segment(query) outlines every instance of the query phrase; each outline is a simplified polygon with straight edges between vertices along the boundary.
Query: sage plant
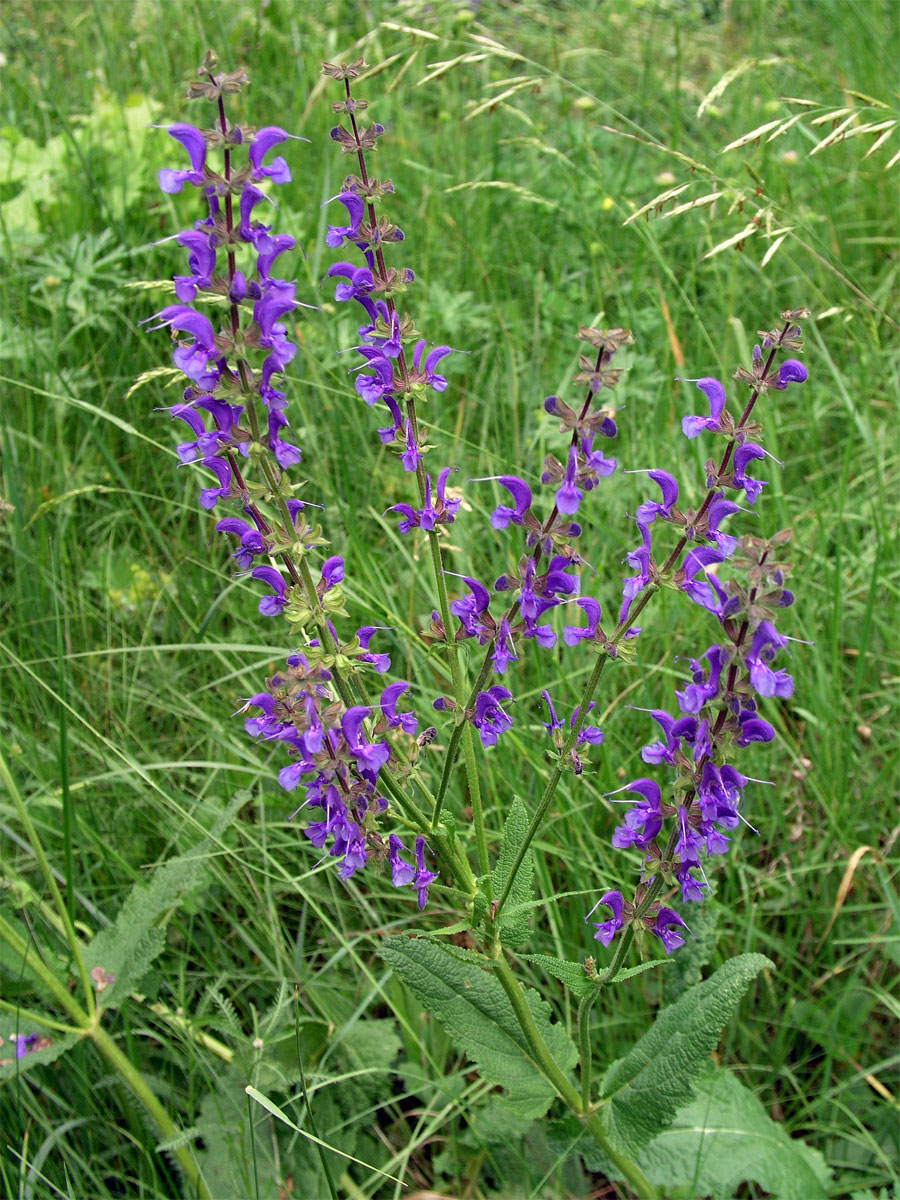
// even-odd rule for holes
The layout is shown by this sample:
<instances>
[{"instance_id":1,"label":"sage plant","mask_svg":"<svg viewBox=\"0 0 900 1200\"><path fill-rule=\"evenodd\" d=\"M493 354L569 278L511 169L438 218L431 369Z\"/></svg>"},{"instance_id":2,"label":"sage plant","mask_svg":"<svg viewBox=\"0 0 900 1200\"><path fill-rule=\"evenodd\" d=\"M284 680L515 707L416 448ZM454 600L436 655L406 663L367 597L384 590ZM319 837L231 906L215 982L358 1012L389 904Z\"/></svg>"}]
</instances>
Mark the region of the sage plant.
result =
<instances>
[{"instance_id":1,"label":"sage plant","mask_svg":"<svg viewBox=\"0 0 900 1200\"><path fill-rule=\"evenodd\" d=\"M485 478L468 464L446 461L428 444L429 404L449 393L454 350L420 330L406 303L416 284L415 270L392 256L407 253L407 239L391 218L392 181L372 174L371 161L385 128L364 122L369 103L353 90L366 64L325 64L324 72L339 88L331 137L353 167L329 205L326 245L340 255L325 272L338 303L354 303L359 320L347 400L374 408L373 436L393 453L410 491L383 511L401 535L427 543L432 590L420 643L442 657L450 687L435 696L418 697L406 679L391 679L391 660L374 624L350 628L342 588L346 564L329 546L309 493L291 482L291 470L311 451L292 440L285 374L297 352L288 325L299 305L294 282L274 274L294 240L266 223L269 187L292 186L291 169L273 150L292 146L285 129L229 122L225 101L247 83L244 72L219 73L209 54L188 96L213 105L209 128L175 123L167 132L186 151L190 166L161 171L160 186L173 195L188 185L202 192L208 212L173 239L186 252L186 273L173 276L175 299L154 316L175 338L173 360L188 382L169 414L189 429L177 456L211 474L198 498L228 541L233 568L259 585L258 613L286 621L295 648L281 668L240 704L248 735L283 752L277 783L301 799L291 812L315 854L336 859L340 879L380 867L406 899L424 910L432 887L465 918L477 949L464 955L428 936L386 939L382 954L471 1057L488 1082L503 1084L522 1112L539 1117L558 1096L600 1146L611 1173L643 1197L659 1195L638 1161L642 1148L689 1098L727 1012L708 998L728 996L731 1007L766 959L743 955L696 988L676 1021L686 1040L678 1083L657 1087L649 1127L630 1112L631 1055L610 1066L597 1095L592 1085L591 1007L600 990L619 981L636 933L646 932L669 956L691 935L683 906L702 902L710 889L708 861L725 853L745 815L751 781L743 752L774 737L764 704L791 696L794 683L779 659L790 640L775 624L793 601L782 556L787 530L766 538L741 532L741 516L765 494L761 398L807 379L799 359L802 309L786 310L735 378L750 390L738 416L730 414L725 385L710 377L694 380L710 412L683 416L683 434L719 441L705 468L705 497L696 510L679 505L679 482L667 469L640 467L654 491L633 514L638 543L627 555L621 607L611 622L583 586L582 534L591 524L592 492L611 483L619 464L606 448L619 431L610 399L624 372L615 356L633 340L628 330L580 328L579 397L548 396L543 408L559 421L560 445L534 480L524 470ZM637 655L645 610L659 588L673 589L707 613L714 631L691 652L689 680L649 715L660 733L640 752L649 772L608 796L627 807L611 843L637 860L637 887L611 886L594 904L611 914L594 922L596 940L611 952L607 966L536 956L580 1000L577 1048L517 975L513 954L529 937L532 847L564 772L577 782L604 734L589 718L606 663ZM516 665L528 654L540 661L560 640L573 667L590 655L593 664L577 707L560 712L549 681L533 714L549 738L551 768L530 817L521 801L500 797L504 829L487 828L480 755L506 736L517 720ZM462 519L461 489L498 489L488 524L514 547L515 568L490 577L447 570L439 529ZM531 1083L528 1097L454 1008L452 983L464 963L473 1023L488 1010ZM456 821L458 765L472 811L473 846ZM666 1039L651 1029L632 1052L642 1071ZM666 526L675 532L667 551L658 548ZM579 1085L570 1076L580 1058Z\"/></svg>"}]
</instances>

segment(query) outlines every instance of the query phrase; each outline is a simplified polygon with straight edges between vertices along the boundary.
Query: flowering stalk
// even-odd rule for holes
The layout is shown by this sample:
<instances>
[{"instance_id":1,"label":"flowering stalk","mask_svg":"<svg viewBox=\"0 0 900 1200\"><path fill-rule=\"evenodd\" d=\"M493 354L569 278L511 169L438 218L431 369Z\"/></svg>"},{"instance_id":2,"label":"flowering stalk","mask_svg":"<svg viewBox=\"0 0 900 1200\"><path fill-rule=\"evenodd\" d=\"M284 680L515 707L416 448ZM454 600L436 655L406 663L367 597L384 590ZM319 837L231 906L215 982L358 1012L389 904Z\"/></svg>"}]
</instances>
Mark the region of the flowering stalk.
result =
<instances>
[{"instance_id":1,"label":"flowering stalk","mask_svg":"<svg viewBox=\"0 0 900 1200\"><path fill-rule=\"evenodd\" d=\"M669 500L674 482L665 472L649 472L663 486L663 504L649 501L638 510L637 524L642 533L642 545L627 557L632 566L642 566L639 575L625 581L624 597L616 628L607 639L599 625L599 606L595 606L597 623L584 639L592 642L600 655L586 685L578 710L579 714L548 781L494 911L495 918L503 909L518 871L551 803L562 772L562 763L573 750L607 659L617 657L624 642L640 633L634 624L660 586L668 585L689 539L720 541L731 553L737 541L719 533L717 522L737 509L722 497L723 485L739 489L748 483L743 466L764 453L758 445L746 439L760 430L750 419L761 393L768 388L782 389L806 378L805 368L795 360L787 360L777 374L771 373L775 358L780 349L801 349L798 321L808 315L808 310L798 309L782 313L782 328L760 333L763 347L769 351L764 362L757 346L751 370L739 369L735 377L751 386L751 394L736 424L724 410L725 392L715 379L696 381L712 393L710 418L685 417L682 428L686 436L693 437L702 429L711 429L729 438L717 466L711 461L707 463L707 491L696 514L679 522L684 530L663 565L657 569L650 554L648 526L658 516L668 520L675 498ZM688 569L695 573L705 564L700 550ZM736 449L739 453L739 470L728 472ZM757 498L756 481L750 480L748 498ZM733 686L736 666L729 667L729 687ZM720 500L719 512L710 512L715 500ZM616 976L612 969L604 977L610 980Z\"/></svg>"},{"instance_id":2,"label":"flowering stalk","mask_svg":"<svg viewBox=\"0 0 900 1200\"><path fill-rule=\"evenodd\" d=\"M772 368L779 349L801 350L799 321L809 315L804 308L782 313L783 327L761 332L750 369L739 368L734 377L750 386L752 394L736 424L727 411L725 389L709 376L694 381L709 401L709 416L686 416L681 426L689 439L706 430L724 436L728 442L717 467L711 458L706 465L708 491L697 513L677 508L678 484L665 470L648 472L661 491L661 501L648 500L638 507L635 519L642 545L627 558L640 572L626 579L620 624L630 622L646 601L641 595L650 585L675 587L717 618L724 638L691 661L692 681L675 694L679 716L657 709L650 713L664 737L642 748L645 763L670 766L674 775L672 801L665 799L653 778L637 778L619 789L639 798L613 835L613 846L642 850L644 871L633 902L614 889L597 901L613 914L595 925L595 937L607 946L623 929L627 932L610 968L597 982L611 981L636 927L644 927L660 940L667 954L683 943L683 917L655 900L663 882L680 886L682 902L701 901L709 887L700 859L727 852L730 832L744 820L740 810L747 778L729 762L735 750L774 738L774 728L757 714L760 699L791 696L794 682L784 669L770 665L788 640L775 630L776 612L793 604L793 595L783 584L790 567L777 559L790 534L785 530L768 539L724 533L719 524L741 509L724 494L740 490L752 506L766 483L746 473L750 464L766 456L762 446L749 438L759 436L762 428L749 420L760 393L806 381L807 371L797 359L785 359L776 372ZM683 531L662 569L656 569L651 552L650 526L657 521L674 524ZM686 554L680 567L673 569L688 541L700 543ZM727 562L733 572L723 583L717 572ZM658 839L668 820L672 820L664 849Z\"/></svg>"},{"instance_id":3,"label":"flowering stalk","mask_svg":"<svg viewBox=\"0 0 900 1200\"><path fill-rule=\"evenodd\" d=\"M203 191L210 214L175 239L188 250L188 276L175 276L176 303L156 314L157 325L188 336L175 350L174 361L190 381L182 402L169 410L189 426L195 437L177 448L182 462L198 461L214 473L218 486L201 491L201 505L210 510L221 501L233 503L241 514L220 519L216 529L238 539L233 556L239 568L270 589L257 606L264 617L284 616L305 643L243 708L262 711L245 722L249 735L285 743L294 760L279 772L279 782L289 791L303 783L306 804L322 809L322 819L306 826L312 844L340 860L343 879L364 866L370 853L388 859L388 845L377 829L390 796L416 834L416 869L410 878L397 850L389 859L394 886L414 885L420 906L435 875L425 866L427 817L389 774L389 769L410 775L418 753L415 715L397 712L397 700L410 686L404 682L387 685L375 706L369 702L360 674L365 667L382 674L390 668L389 656L369 650L375 627L361 626L349 640L342 640L332 621L345 614L341 590L344 566L338 554L321 561L316 579L309 557L326 544L319 527L307 522L306 502L297 498L287 472L300 461L301 449L284 439L286 398L275 383L297 351L281 320L298 306L293 282L273 276L274 261L295 246L293 239L254 219L254 210L267 198L258 183L289 183L292 174L283 158L264 163L271 148L292 136L283 130L228 123L223 97L241 90L248 80L243 71L215 74L216 58L208 54L188 97L214 102L218 117L211 130L180 124L167 130L189 152L190 170L162 170L159 181L164 192L178 193L187 182ZM449 834L434 837L466 892L472 890L471 873ZM226 306L226 323L216 332L208 316L191 305L199 298ZM224 169L217 173L206 162L208 151L221 151ZM242 269L237 255L249 249L256 258L251 269ZM253 482L241 460L261 470L262 482ZM216 272L218 250L224 249L225 275ZM248 162L236 167L234 155L245 146ZM241 313L249 305L252 319L242 326ZM280 561L285 574L269 564Z\"/></svg>"},{"instance_id":4,"label":"flowering stalk","mask_svg":"<svg viewBox=\"0 0 900 1200\"><path fill-rule=\"evenodd\" d=\"M354 299L363 306L369 322L358 330L362 344L357 347L372 375L358 375L355 388L367 403L385 402L391 423L378 434L384 444L396 443L404 469L415 473L421 509L399 504L401 533L420 527L427 537L442 626L446 630L450 624L450 609L437 524L452 524L460 503L445 496L449 467L439 473L434 498L423 463L425 447L416 401L424 398L426 387L443 392L447 380L434 369L451 348L440 345L425 355L425 347L407 314L399 315L393 299L415 280L411 269L387 269L383 249L384 243L403 241L403 232L376 212L375 203L394 190L391 182L369 177L365 152L373 152L384 128L376 123L361 131L355 115L367 109L369 102L353 97L351 83L366 67L361 58L348 65L324 64L324 74L344 84L344 100L333 103L333 110L347 116L350 131L339 125L330 132L343 151L355 156L360 175L348 175L336 200L344 205L349 220L345 226L330 226L326 242L335 248L346 241L355 246L365 259L366 267L340 262L329 268L328 277L343 277L347 282L336 287L336 300ZM487 891L491 888L481 789L470 730L461 714L466 690L456 644L450 641L448 658L455 701L458 708L468 790L473 813L479 869ZM411 364L407 361L403 341L418 338ZM436 832L442 797L438 797L430 826ZM380 293L384 298L374 302L370 297Z\"/></svg>"}]
</instances>

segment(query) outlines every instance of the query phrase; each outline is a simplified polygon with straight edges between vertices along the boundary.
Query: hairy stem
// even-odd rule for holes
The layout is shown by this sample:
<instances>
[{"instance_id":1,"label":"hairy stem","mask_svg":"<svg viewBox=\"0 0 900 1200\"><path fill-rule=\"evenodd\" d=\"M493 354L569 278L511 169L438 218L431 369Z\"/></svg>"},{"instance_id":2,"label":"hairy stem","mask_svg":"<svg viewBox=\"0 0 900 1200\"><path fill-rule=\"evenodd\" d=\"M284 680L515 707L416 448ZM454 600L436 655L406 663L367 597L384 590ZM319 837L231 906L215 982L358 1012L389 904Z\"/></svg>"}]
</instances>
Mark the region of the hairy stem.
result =
<instances>
[{"instance_id":1,"label":"hairy stem","mask_svg":"<svg viewBox=\"0 0 900 1200\"><path fill-rule=\"evenodd\" d=\"M498 956L492 960L492 968L510 1002L515 1017L540 1070L553 1086L562 1100L582 1121L607 1158L613 1163L641 1200L658 1200L658 1194L634 1162L615 1151L607 1137L598 1114L587 1111L581 1096L554 1059L538 1029L520 984L498 947Z\"/></svg>"}]
</instances>

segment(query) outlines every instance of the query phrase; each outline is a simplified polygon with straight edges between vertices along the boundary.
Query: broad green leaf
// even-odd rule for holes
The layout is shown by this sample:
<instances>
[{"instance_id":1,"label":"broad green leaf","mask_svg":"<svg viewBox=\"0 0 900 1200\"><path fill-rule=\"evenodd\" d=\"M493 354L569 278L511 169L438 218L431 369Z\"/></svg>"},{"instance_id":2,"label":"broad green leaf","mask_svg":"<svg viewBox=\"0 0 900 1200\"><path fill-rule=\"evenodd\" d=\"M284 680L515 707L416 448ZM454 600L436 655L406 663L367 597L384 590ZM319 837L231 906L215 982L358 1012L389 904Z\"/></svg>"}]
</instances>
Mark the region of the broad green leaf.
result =
<instances>
[{"instance_id":1,"label":"broad green leaf","mask_svg":"<svg viewBox=\"0 0 900 1200\"><path fill-rule=\"evenodd\" d=\"M541 1117L547 1111L556 1093L554 1087L539 1070L498 979L475 965L459 961L445 947L427 939L413 939L396 936L386 940L379 952L421 1003L433 1013L456 1045L475 1063L485 1080L507 1089L506 1104L522 1119ZM577 1062L577 1049L562 1027L550 1021L550 1006L532 989L525 989L526 1000L536 1023L554 1059L565 1072Z\"/></svg>"},{"instance_id":2,"label":"broad green leaf","mask_svg":"<svg viewBox=\"0 0 900 1200\"><path fill-rule=\"evenodd\" d=\"M677 1112L671 1126L641 1151L638 1161L650 1181L658 1185L691 1184L691 1195L734 1196L740 1185L752 1182L779 1200L825 1200L830 1173L821 1154L788 1135L784 1127L772 1121L757 1097L729 1071L713 1067L694 1083L695 1098Z\"/></svg>"},{"instance_id":3,"label":"broad green leaf","mask_svg":"<svg viewBox=\"0 0 900 1200\"><path fill-rule=\"evenodd\" d=\"M147 884L136 884L129 893L113 925L97 934L85 950L85 961L88 971L99 968L113 977L113 981L97 995L104 1010L120 1005L135 989L165 945L165 933L158 925L163 914L174 907L187 892L204 886L206 879L206 855L212 852L221 835L247 801L247 793L238 793L216 819L208 836L189 853L172 859L155 870Z\"/></svg>"},{"instance_id":4,"label":"broad green leaf","mask_svg":"<svg viewBox=\"0 0 900 1200\"><path fill-rule=\"evenodd\" d=\"M760 954L746 954L729 961L710 978L688 990L676 1003L662 1010L651 1027L627 1055L610 1065L601 1084L602 1117L608 1135L622 1152L631 1157L671 1125L675 1112L692 1098L694 1080L704 1072L708 1057L718 1042L720 1031L732 1014L752 979L771 962Z\"/></svg>"},{"instance_id":5,"label":"broad green leaf","mask_svg":"<svg viewBox=\"0 0 900 1200\"><path fill-rule=\"evenodd\" d=\"M519 946L527 939L529 915L527 910L517 912L517 906L527 904L532 900L533 878L533 860L530 850L523 860L517 872L499 920L501 942L511 947ZM516 856L523 843L528 826L527 814L522 800L515 795L505 823L503 839L499 860L493 874L493 888L495 896L499 896L507 882Z\"/></svg>"}]
</instances>

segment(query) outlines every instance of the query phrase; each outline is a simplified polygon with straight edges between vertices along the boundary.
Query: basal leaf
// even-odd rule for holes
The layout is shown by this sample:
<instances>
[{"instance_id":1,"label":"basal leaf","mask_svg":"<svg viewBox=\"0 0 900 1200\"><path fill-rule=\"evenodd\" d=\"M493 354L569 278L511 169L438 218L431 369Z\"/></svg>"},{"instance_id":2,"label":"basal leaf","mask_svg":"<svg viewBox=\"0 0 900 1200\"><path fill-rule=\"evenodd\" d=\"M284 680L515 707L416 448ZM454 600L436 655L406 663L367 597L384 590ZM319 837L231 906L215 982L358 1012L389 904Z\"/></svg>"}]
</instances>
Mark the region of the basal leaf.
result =
<instances>
[{"instance_id":1,"label":"basal leaf","mask_svg":"<svg viewBox=\"0 0 900 1200\"><path fill-rule=\"evenodd\" d=\"M523 860L517 872L499 920L501 943L513 947L520 945L528 938L528 910L517 910L517 906L528 904L532 900L533 878L533 859L530 850ZM515 795L505 823L503 838L499 860L493 874L493 888L495 896L499 896L508 881L515 858L524 841L528 826L527 814L522 800Z\"/></svg>"},{"instance_id":2,"label":"basal leaf","mask_svg":"<svg viewBox=\"0 0 900 1200\"><path fill-rule=\"evenodd\" d=\"M784 1127L772 1121L756 1096L728 1071L712 1067L694 1082L694 1099L678 1111L670 1127L642 1150L638 1161L650 1181L660 1186L691 1183L691 1195L734 1196L740 1185L752 1182L779 1200L825 1200L830 1173L821 1155L800 1141L789 1137Z\"/></svg>"},{"instance_id":3,"label":"basal leaf","mask_svg":"<svg viewBox=\"0 0 900 1200\"><path fill-rule=\"evenodd\" d=\"M651 1027L627 1055L610 1065L601 1085L602 1117L608 1135L622 1152L631 1157L671 1125L675 1112L692 1098L694 1080L705 1071L709 1055L718 1042L720 1031L731 1015L752 979L771 962L760 954L746 954L729 961L711 977L686 991L676 1003L662 1010Z\"/></svg>"},{"instance_id":4,"label":"basal leaf","mask_svg":"<svg viewBox=\"0 0 900 1200\"><path fill-rule=\"evenodd\" d=\"M432 1011L455 1044L475 1063L485 1080L507 1089L506 1102L521 1119L542 1117L555 1097L555 1090L537 1066L498 979L476 965L459 961L443 946L429 940L392 937L386 940L379 952L425 1007ZM565 1071L574 1067L578 1052L563 1028L550 1020L550 1008L532 988L524 991L531 1013L556 1062Z\"/></svg>"}]
</instances>

